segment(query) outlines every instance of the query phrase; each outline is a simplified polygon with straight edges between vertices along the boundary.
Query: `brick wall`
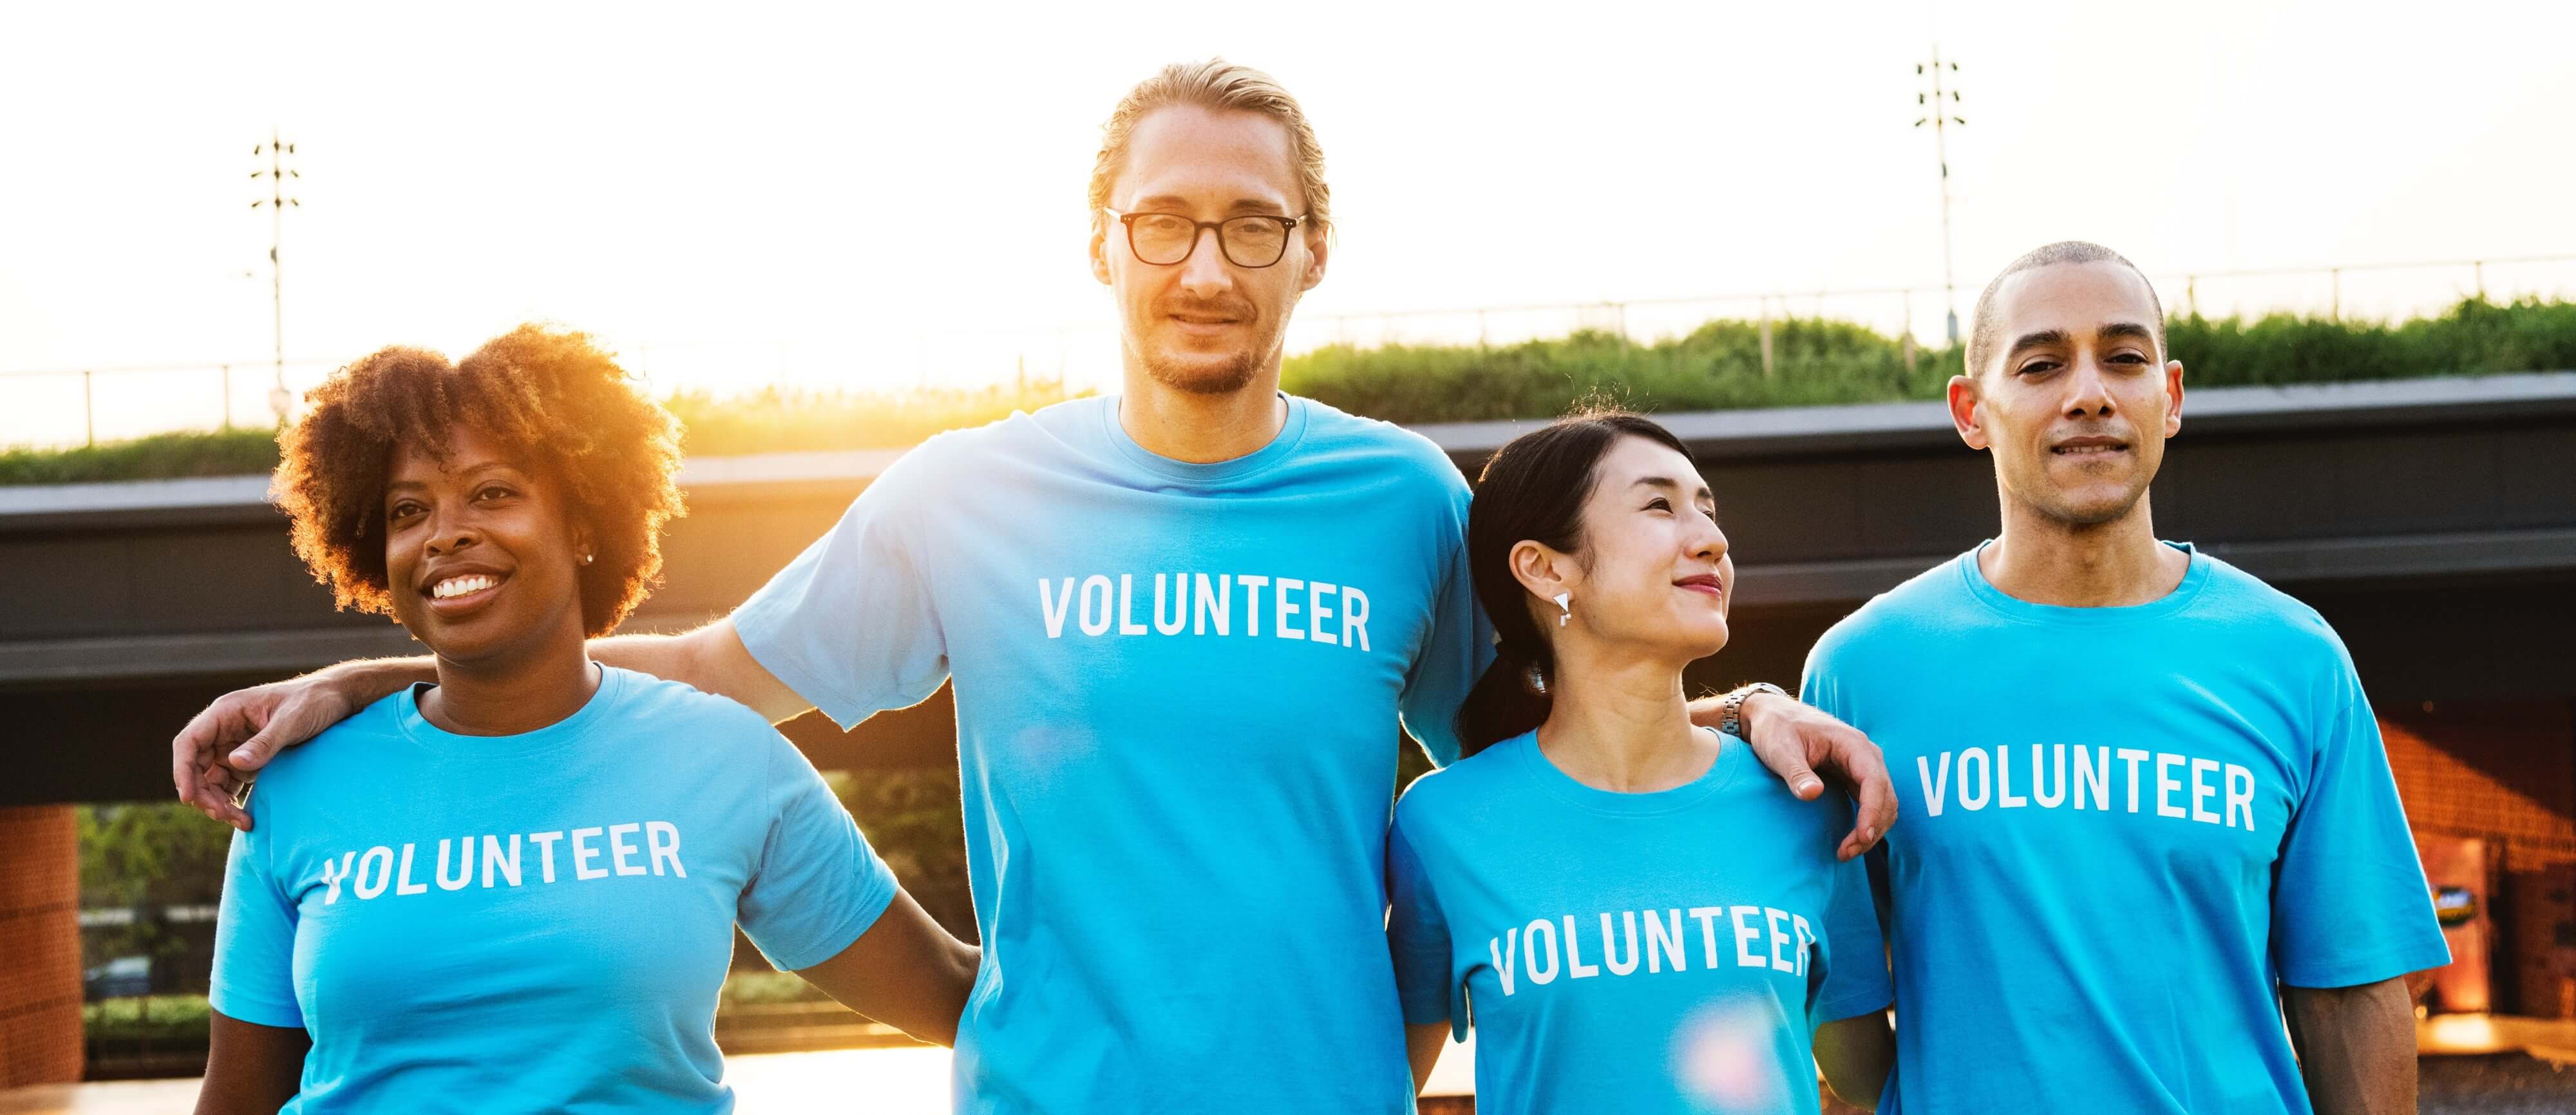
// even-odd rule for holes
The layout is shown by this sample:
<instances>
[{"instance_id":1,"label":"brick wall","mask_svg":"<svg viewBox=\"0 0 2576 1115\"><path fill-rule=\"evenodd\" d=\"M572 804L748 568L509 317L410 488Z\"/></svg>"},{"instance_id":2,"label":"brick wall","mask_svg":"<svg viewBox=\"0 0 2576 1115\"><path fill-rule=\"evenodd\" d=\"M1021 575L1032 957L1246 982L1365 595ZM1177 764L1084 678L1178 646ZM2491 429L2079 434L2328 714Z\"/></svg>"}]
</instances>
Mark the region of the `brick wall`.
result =
<instances>
[{"instance_id":1,"label":"brick wall","mask_svg":"<svg viewBox=\"0 0 2576 1115\"><path fill-rule=\"evenodd\" d=\"M0 1089L36 1084L78 1081L83 1069L81 958L78 922L78 853L74 810L71 806L0 807Z\"/></svg>"},{"instance_id":2,"label":"brick wall","mask_svg":"<svg viewBox=\"0 0 2576 1115\"><path fill-rule=\"evenodd\" d=\"M2443 703L2381 709L2380 727L2410 824L2418 834L2481 838L2492 850L2487 882L2495 1006L2506 1012L2547 1017L2576 1015L2576 901L2571 901L2571 885L2576 885L2576 703L2542 701Z\"/></svg>"},{"instance_id":3,"label":"brick wall","mask_svg":"<svg viewBox=\"0 0 2576 1115\"><path fill-rule=\"evenodd\" d=\"M2520 871L2576 862L2576 723L2571 723L2571 706L2565 702L2438 703L2381 711L2381 728L2410 823L2419 831L2499 841L2509 870Z\"/></svg>"}]
</instances>

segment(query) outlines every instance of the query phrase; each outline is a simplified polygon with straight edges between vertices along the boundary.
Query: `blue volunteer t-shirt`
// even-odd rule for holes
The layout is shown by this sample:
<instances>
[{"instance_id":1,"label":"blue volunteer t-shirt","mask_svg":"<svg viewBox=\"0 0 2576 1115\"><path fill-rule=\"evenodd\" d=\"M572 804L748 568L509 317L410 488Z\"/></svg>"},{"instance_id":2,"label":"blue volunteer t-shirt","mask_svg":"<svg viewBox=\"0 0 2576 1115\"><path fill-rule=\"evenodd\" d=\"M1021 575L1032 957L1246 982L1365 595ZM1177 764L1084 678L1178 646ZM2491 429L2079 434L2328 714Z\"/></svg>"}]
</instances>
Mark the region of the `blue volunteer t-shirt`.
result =
<instances>
[{"instance_id":1,"label":"blue volunteer t-shirt","mask_svg":"<svg viewBox=\"0 0 2576 1115\"><path fill-rule=\"evenodd\" d=\"M2277 984L2325 988L2371 983L2448 962L2375 721L2344 646L2315 611L2229 565L2187 547L2189 572L2166 598L2132 608L2060 608L2011 599L1983 578L1974 549L1873 600L1824 635L1807 664L1804 699L1864 730L1885 749L1902 814L1885 841L1900 1058L1881 1111L1923 1115L2011 1110L2145 1113L2310 1111L2277 1002Z\"/></svg>"},{"instance_id":2,"label":"blue volunteer t-shirt","mask_svg":"<svg viewBox=\"0 0 2576 1115\"><path fill-rule=\"evenodd\" d=\"M215 1011L249 1023L307 1029L314 1040L291 1112L727 1112L734 1106L711 1030L738 923L774 965L791 971L831 959L873 925L898 887L810 764L752 710L679 684L607 667L597 691L575 715L532 733L486 738L442 732L419 713L418 686L379 701L277 759L260 776L251 807L258 825L234 837L220 912L210 1000Z\"/></svg>"},{"instance_id":3,"label":"blue volunteer t-shirt","mask_svg":"<svg viewBox=\"0 0 2576 1115\"><path fill-rule=\"evenodd\" d=\"M741 640L764 667L843 725L922 700L953 675L970 873L985 959L955 1056L958 1108L971 1112L1204 1112L1217 1096L1238 1111L1383 1113L1408 1110L1410 1089L1384 932L1383 847L1399 749L1398 711L1437 759L1455 755L1450 720L1488 652L1461 554L1469 491L1453 465L1424 437L1290 397L1284 427L1267 447L1229 462L1190 465L1145 452L1120 427L1115 397L1079 399L933 439L902 457L857 498L840 522L734 614Z\"/></svg>"},{"instance_id":4,"label":"blue volunteer t-shirt","mask_svg":"<svg viewBox=\"0 0 2576 1115\"><path fill-rule=\"evenodd\" d=\"M1581 1111L1634 1113L1813 1112L1819 1107L1811 1032L1824 1022L1878 1012L1891 996L1864 862L1836 863L1830 850L1851 822L1851 806L1839 795L1801 803L1763 769L1740 740L1726 736L1710 771L1688 784L1655 793L1618 793L1590 787L1557 769L1531 732L1416 781L1399 801L1389 842L1390 934L1406 1022L1476 1029L1476 1110L1489 1115Z\"/></svg>"}]
</instances>

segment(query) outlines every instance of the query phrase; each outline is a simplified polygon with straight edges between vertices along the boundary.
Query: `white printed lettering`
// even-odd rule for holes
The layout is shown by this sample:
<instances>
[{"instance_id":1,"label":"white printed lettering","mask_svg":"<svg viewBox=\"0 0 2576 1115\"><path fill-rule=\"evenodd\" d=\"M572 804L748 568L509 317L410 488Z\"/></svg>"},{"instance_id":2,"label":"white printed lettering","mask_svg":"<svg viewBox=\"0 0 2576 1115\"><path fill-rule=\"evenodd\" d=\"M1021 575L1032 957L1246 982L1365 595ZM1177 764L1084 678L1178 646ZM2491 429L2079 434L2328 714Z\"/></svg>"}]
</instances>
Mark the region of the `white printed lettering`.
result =
<instances>
[{"instance_id":1,"label":"white printed lettering","mask_svg":"<svg viewBox=\"0 0 2576 1115\"><path fill-rule=\"evenodd\" d=\"M1121 637L1146 634L1149 628L1132 620L1133 590L1133 574L1120 573L1118 585L1118 631Z\"/></svg>"},{"instance_id":2,"label":"white printed lettering","mask_svg":"<svg viewBox=\"0 0 2576 1115\"><path fill-rule=\"evenodd\" d=\"M628 859L640 852L640 848L623 838L641 831L641 824L629 823L608 826L608 834L613 869L615 874L622 876L648 874L647 868L639 864L629 864Z\"/></svg>"},{"instance_id":3,"label":"white printed lettering","mask_svg":"<svg viewBox=\"0 0 2576 1115\"><path fill-rule=\"evenodd\" d=\"M1235 576L1236 584L1245 590L1246 610L1246 632L1248 637L1256 637L1261 634L1260 615L1261 589L1269 584L1269 577L1247 574Z\"/></svg>"},{"instance_id":4,"label":"white printed lettering","mask_svg":"<svg viewBox=\"0 0 2576 1115\"><path fill-rule=\"evenodd\" d=\"M2033 790L2032 796L2042 808L2055 808L2062 804L2067 794L2066 744L2054 744L2055 776L2053 794L2042 761L2041 745L2031 744L2030 749Z\"/></svg>"},{"instance_id":5,"label":"white printed lettering","mask_svg":"<svg viewBox=\"0 0 2576 1115\"><path fill-rule=\"evenodd\" d=\"M2235 827L2238 810L2242 807L2243 827L2249 832L2254 830L2253 800L2254 796L2254 779L2250 769L2234 764L2226 764L2224 769L2225 787L2224 807L2227 827Z\"/></svg>"},{"instance_id":6,"label":"white printed lettering","mask_svg":"<svg viewBox=\"0 0 2576 1115\"><path fill-rule=\"evenodd\" d=\"M326 857L322 865L321 881L328 887L324 901L325 906L336 902L341 892L341 884L348 879L355 853L349 852L342 854L335 873L332 862Z\"/></svg>"},{"instance_id":7,"label":"white printed lettering","mask_svg":"<svg viewBox=\"0 0 2576 1115\"><path fill-rule=\"evenodd\" d=\"M1677 907L1666 911L1665 917L1658 917L1654 911L1647 911L1645 918L1645 940L1646 960L1650 974L1660 971L1663 964L1668 963L1674 972L1686 971L1682 946L1681 912Z\"/></svg>"},{"instance_id":8,"label":"white printed lettering","mask_svg":"<svg viewBox=\"0 0 2576 1115\"><path fill-rule=\"evenodd\" d=\"M425 893L429 890L428 885L411 882L411 874L416 848L416 844L406 843L402 847L398 872L394 893L398 896Z\"/></svg>"},{"instance_id":9,"label":"white printed lettering","mask_svg":"<svg viewBox=\"0 0 2576 1115\"><path fill-rule=\"evenodd\" d=\"M1950 752L1940 752L1937 778L1928 756L1918 756L1918 772L1923 785L1928 816L1937 817L1943 810L1952 757Z\"/></svg>"},{"instance_id":10,"label":"white printed lettering","mask_svg":"<svg viewBox=\"0 0 2576 1115\"><path fill-rule=\"evenodd\" d=\"M2140 765L2149 757L2149 752L2127 748L2121 748L2116 751L2117 757L2126 763L2128 768L2128 782L2127 811L2133 814L2139 812Z\"/></svg>"},{"instance_id":11,"label":"white printed lettering","mask_svg":"<svg viewBox=\"0 0 2576 1115\"><path fill-rule=\"evenodd\" d=\"M648 821L645 827L653 873L658 876L663 874L666 860L672 875L681 878L688 877L679 857L680 838L676 826L666 821Z\"/></svg>"},{"instance_id":12,"label":"white printed lettering","mask_svg":"<svg viewBox=\"0 0 2576 1115\"><path fill-rule=\"evenodd\" d=\"M1581 960L1579 950L1579 935L1575 927L1573 917L1569 915L1564 918L1565 938L1564 942L1569 978L1577 979L1598 976L1600 966L1587 964Z\"/></svg>"},{"instance_id":13,"label":"white printed lettering","mask_svg":"<svg viewBox=\"0 0 2576 1115\"><path fill-rule=\"evenodd\" d=\"M1307 605L1309 616L1308 637L1313 641L1329 644L1337 643L1335 635L1326 629L1326 622L1334 615L1332 605L1326 598L1334 594L1337 586L1318 581L1309 583Z\"/></svg>"},{"instance_id":14,"label":"white printed lettering","mask_svg":"<svg viewBox=\"0 0 2576 1115\"><path fill-rule=\"evenodd\" d=\"M1161 635L1169 636L1181 634L1188 627L1190 602L1187 574L1171 574L1173 606L1169 620L1165 619L1166 575L1158 572L1155 576L1153 619L1154 628Z\"/></svg>"},{"instance_id":15,"label":"white printed lettering","mask_svg":"<svg viewBox=\"0 0 2576 1115\"><path fill-rule=\"evenodd\" d=\"M2191 800L2190 817L2195 822L2217 824L2221 822L2219 814L2205 809L2203 802L2218 795L2218 788L2206 780L2207 776L2218 772L2220 764L2213 760L2193 757L2190 761L2191 781Z\"/></svg>"},{"instance_id":16,"label":"white printed lettering","mask_svg":"<svg viewBox=\"0 0 2576 1115\"><path fill-rule=\"evenodd\" d=\"M2007 746L1998 746L1995 753L1997 773L1997 808L2019 808L2028 806L2028 797L2013 794L2010 785L2010 760L2011 748Z\"/></svg>"},{"instance_id":17,"label":"white printed lettering","mask_svg":"<svg viewBox=\"0 0 2576 1115\"><path fill-rule=\"evenodd\" d=\"M472 882L474 871L474 859L475 837L467 836L460 841L456 856L457 870L454 880L450 881L448 870L450 852L448 839L440 839L434 879L440 889L451 891L463 889Z\"/></svg>"},{"instance_id":18,"label":"white printed lettering","mask_svg":"<svg viewBox=\"0 0 2576 1115\"><path fill-rule=\"evenodd\" d=\"M2092 797L2095 809L2107 811L2110 751L2107 747L2097 748L2077 744L2074 749L2076 784L2074 795L2074 808L2083 811L2088 789Z\"/></svg>"},{"instance_id":19,"label":"white printed lettering","mask_svg":"<svg viewBox=\"0 0 2576 1115\"><path fill-rule=\"evenodd\" d=\"M607 877L611 872L590 866L590 862L601 854L601 850L590 846L587 841L601 836L605 831L601 826L571 829L572 852L575 877L580 881Z\"/></svg>"},{"instance_id":20,"label":"white printed lettering","mask_svg":"<svg viewBox=\"0 0 2576 1115\"><path fill-rule=\"evenodd\" d=\"M1958 774L1960 782L1958 800L1961 807L1970 811L1982 810L1990 800L1990 771L1988 754L1983 748L1973 747L1961 752L1958 761ZM1972 780L1969 769L1971 760L1975 761L1975 773Z\"/></svg>"},{"instance_id":21,"label":"white printed lettering","mask_svg":"<svg viewBox=\"0 0 2576 1115\"><path fill-rule=\"evenodd\" d=\"M493 887L496 867L500 875L512 888L522 885L520 854L522 837L515 833L510 835L506 858L502 856L501 845L496 835L483 836L482 875L482 887L487 888Z\"/></svg>"},{"instance_id":22,"label":"white printed lettering","mask_svg":"<svg viewBox=\"0 0 2576 1115\"><path fill-rule=\"evenodd\" d=\"M1762 929L1746 925L1745 919L1747 915L1760 915L1763 911L1762 906L1738 905L1729 908L1729 919L1733 927L1736 944L1736 962L1739 967L1756 968L1764 965L1763 959L1752 950L1751 944L1762 935Z\"/></svg>"},{"instance_id":23,"label":"white printed lettering","mask_svg":"<svg viewBox=\"0 0 2576 1115\"><path fill-rule=\"evenodd\" d=\"M359 860L354 892L360 900L369 900L382 894L391 882L393 855L391 848L380 845L368 848ZM371 886L369 870L374 869Z\"/></svg>"},{"instance_id":24,"label":"white printed lettering","mask_svg":"<svg viewBox=\"0 0 2576 1115\"><path fill-rule=\"evenodd\" d=\"M1113 589L1111 583L1105 576L1091 575L1082 582L1079 621L1082 632L1090 636L1098 636L1107 632L1112 621Z\"/></svg>"},{"instance_id":25,"label":"white printed lettering","mask_svg":"<svg viewBox=\"0 0 2576 1115\"><path fill-rule=\"evenodd\" d=\"M1345 646L1355 646L1365 653L1370 648L1365 624L1369 613L1369 602L1365 593L1355 587L1341 586L1341 609L1342 613L1340 643Z\"/></svg>"},{"instance_id":26,"label":"white printed lettering","mask_svg":"<svg viewBox=\"0 0 2576 1115\"><path fill-rule=\"evenodd\" d=\"M1060 599L1051 599L1047 579L1041 578L1038 582L1042 612L1048 639L1060 638L1065 620L1074 596L1074 582L1072 577L1062 578L1062 595Z\"/></svg>"},{"instance_id":27,"label":"white printed lettering","mask_svg":"<svg viewBox=\"0 0 2576 1115\"><path fill-rule=\"evenodd\" d=\"M543 881L549 884L554 883L557 878L553 853L553 845L564 837L564 833L560 831L535 832L529 835L530 841L539 846L543 853L541 864Z\"/></svg>"},{"instance_id":28,"label":"white printed lettering","mask_svg":"<svg viewBox=\"0 0 2576 1115\"><path fill-rule=\"evenodd\" d=\"M1556 978L1558 965L1556 931L1553 923L1544 918L1531 921L1523 932L1523 939L1530 943L1524 951L1524 960L1527 977L1533 985L1544 985ZM1542 930L1547 936L1546 952L1547 966L1543 973L1538 967L1539 950L1538 937Z\"/></svg>"},{"instance_id":29,"label":"white printed lettering","mask_svg":"<svg viewBox=\"0 0 2576 1115\"><path fill-rule=\"evenodd\" d=\"M1623 964L1612 934L1611 914L1605 912L1600 915L1603 943L1603 964L1615 975L1624 976L1634 972L1639 965L1636 912L1624 910L1621 914L1626 938L1626 958Z\"/></svg>"},{"instance_id":30,"label":"white printed lettering","mask_svg":"<svg viewBox=\"0 0 2576 1115\"><path fill-rule=\"evenodd\" d=\"M1715 919L1724 915L1724 907L1693 907L1688 912L1689 916L1699 921L1702 932L1704 947L1704 968L1715 969L1719 964L1719 952L1714 925Z\"/></svg>"},{"instance_id":31,"label":"white printed lettering","mask_svg":"<svg viewBox=\"0 0 2576 1115\"><path fill-rule=\"evenodd\" d=\"M1489 953L1504 994L1508 997L1514 994L1515 976L1514 962L1519 931L1516 927L1507 931L1506 937L1498 941L1489 940Z\"/></svg>"},{"instance_id":32,"label":"white printed lettering","mask_svg":"<svg viewBox=\"0 0 2576 1115\"><path fill-rule=\"evenodd\" d=\"M1295 578L1279 577L1275 581L1274 617L1276 636L1283 639L1302 640L1306 638L1306 633L1291 622L1290 617L1301 609L1293 599L1294 594L1304 586L1304 582ZM1568 945L1570 951L1573 943L1569 940Z\"/></svg>"},{"instance_id":33,"label":"white printed lettering","mask_svg":"<svg viewBox=\"0 0 2576 1115\"><path fill-rule=\"evenodd\" d=\"M1213 631L1219 636L1228 636L1231 604L1231 575L1219 574L1212 585L1208 574L1195 574L1196 594L1196 607L1194 613L1193 634L1205 634L1213 618Z\"/></svg>"},{"instance_id":34,"label":"white printed lettering","mask_svg":"<svg viewBox=\"0 0 2576 1115\"><path fill-rule=\"evenodd\" d=\"M2159 753L2156 757L2157 781L2157 799L2156 812L2160 817L2181 818L2187 814L2180 806L2172 804L2172 796L2183 784L2169 773L2183 765L2185 757L2177 754Z\"/></svg>"}]
</instances>

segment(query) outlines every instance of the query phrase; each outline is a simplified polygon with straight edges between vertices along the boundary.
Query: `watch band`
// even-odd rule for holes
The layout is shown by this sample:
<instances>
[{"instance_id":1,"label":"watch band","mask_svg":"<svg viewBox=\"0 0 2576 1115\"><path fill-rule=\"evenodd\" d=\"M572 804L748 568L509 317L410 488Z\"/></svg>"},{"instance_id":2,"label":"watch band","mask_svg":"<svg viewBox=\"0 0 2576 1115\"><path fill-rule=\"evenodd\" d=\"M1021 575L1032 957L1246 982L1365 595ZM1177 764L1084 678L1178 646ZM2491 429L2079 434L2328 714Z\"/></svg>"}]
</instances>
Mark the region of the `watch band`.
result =
<instances>
[{"instance_id":1,"label":"watch band","mask_svg":"<svg viewBox=\"0 0 2576 1115\"><path fill-rule=\"evenodd\" d=\"M1741 713L1744 702L1757 693L1765 693L1787 697L1787 693L1778 686L1764 682L1754 682L1739 687L1721 696L1721 714L1719 731L1743 739Z\"/></svg>"}]
</instances>

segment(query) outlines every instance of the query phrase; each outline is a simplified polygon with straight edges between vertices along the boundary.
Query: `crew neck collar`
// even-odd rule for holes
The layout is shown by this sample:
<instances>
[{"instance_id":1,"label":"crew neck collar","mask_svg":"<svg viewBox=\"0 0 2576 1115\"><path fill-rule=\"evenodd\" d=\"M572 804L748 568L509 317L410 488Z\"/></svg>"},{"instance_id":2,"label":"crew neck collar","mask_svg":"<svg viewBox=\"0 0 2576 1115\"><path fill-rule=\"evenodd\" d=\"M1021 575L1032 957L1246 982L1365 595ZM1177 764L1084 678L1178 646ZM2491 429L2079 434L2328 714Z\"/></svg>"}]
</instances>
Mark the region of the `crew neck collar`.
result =
<instances>
[{"instance_id":1,"label":"crew neck collar","mask_svg":"<svg viewBox=\"0 0 2576 1115\"><path fill-rule=\"evenodd\" d=\"M1308 427L1309 409L1303 399L1280 392L1276 396L1285 402L1286 412L1282 426L1267 445L1244 456L1212 463L1185 462L1154 453L1134 441L1119 420L1123 396L1107 396L1099 409L1105 440L1119 456L1138 467L1162 477L1195 486L1219 484L1243 479L1270 469L1293 454Z\"/></svg>"},{"instance_id":2,"label":"crew neck collar","mask_svg":"<svg viewBox=\"0 0 2576 1115\"><path fill-rule=\"evenodd\" d=\"M1992 544L1991 538L1961 555L1954 563L1964 588L1986 608L2015 621L2067 627L2111 627L2165 618L2189 606L2209 580L2211 561L2189 543L2165 541L2159 543L2187 554L2189 563L2180 584L2161 598L2134 606L2072 607L2034 603L2011 596L1992 584L1983 574L1979 559L1984 549Z\"/></svg>"},{"instance_id":3,"label":"crew neck collar","mask_svg":"<svg viewBox=\"0 0 2576 1115\"><path fill-rule=\"evenodd\" d=\"M1511 749L1528 774L1551 794L1579 808L1598 813L1627 816L1644 816L1668 813L1694 806L1731 782L1738 773L1750 748L1736 737L1719 733L1720 749L1707 770L1689 782L1664 790L1633 793L1601 789L1583 782L1566 773L1544 754L1533 730L1497 746Z\"/></svg>"},{"instance_id":4,"label":"crew neck collar","mask_svg":"<svg viewBox=\"0 0 2576 1115\"><path fill-rule=\"evenodd\" d=\"M440 728L428 720L420 709L420 697L436 685L426 682L415 683L396 694L395 720L404 736L423 746L447 754L493 756L533 754L575 743L590 733L621 701L628 684L628 671L602 666L599 686L581 707L563 719L530 732L496 736L458 734Z\"/></svg>"}]
</instances>

